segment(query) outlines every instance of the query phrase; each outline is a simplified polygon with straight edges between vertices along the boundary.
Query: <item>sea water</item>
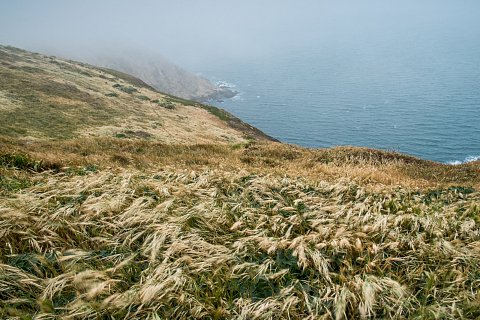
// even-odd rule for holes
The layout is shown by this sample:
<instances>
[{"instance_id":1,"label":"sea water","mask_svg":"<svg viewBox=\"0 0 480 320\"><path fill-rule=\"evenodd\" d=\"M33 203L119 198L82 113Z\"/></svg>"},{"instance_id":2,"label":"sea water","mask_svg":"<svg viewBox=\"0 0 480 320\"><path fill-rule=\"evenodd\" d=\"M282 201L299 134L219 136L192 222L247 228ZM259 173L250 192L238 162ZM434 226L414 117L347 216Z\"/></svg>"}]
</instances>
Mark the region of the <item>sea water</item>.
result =
<instances>
[{"instance_id":1,"label":"sea water","mask_svg":"<svg viewBox=\"0 0 480 320\"><path fill-rule=\"evenodd\" d=\"M396 151L439 162L454 163L476 160L480 155L480 38L467 40L454 38L449 41L397 43L393 40L374 44L353 42L318 44L296 50L282 51L260 57L219 61L203 66L202 73L214 80L228 81L239 93L235 98L216 104L281 141L308 147L328 147L344 145L362 146Z\"/></svg>"}]
</instances>

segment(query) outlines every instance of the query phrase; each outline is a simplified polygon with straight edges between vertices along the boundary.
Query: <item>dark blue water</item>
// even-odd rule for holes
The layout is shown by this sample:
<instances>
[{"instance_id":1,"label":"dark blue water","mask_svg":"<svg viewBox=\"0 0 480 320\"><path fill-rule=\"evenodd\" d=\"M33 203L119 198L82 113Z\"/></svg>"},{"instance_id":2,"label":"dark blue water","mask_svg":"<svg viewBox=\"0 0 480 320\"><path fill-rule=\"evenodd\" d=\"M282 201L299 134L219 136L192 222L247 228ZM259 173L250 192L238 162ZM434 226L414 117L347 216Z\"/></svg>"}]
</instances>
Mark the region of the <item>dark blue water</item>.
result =
<instances>
[{"instance_id":1,"label":"dark blue water","mask_svg":"<svg viewBox=\"0 0 480 320\"><path fill-rule=\"evenodd\" d=\"M320 36L310 43L284 47L266 54L246 58L238 57L204 64L201 69L202 74L214 80L223 80L235 85L241 95L218 105L281 141L312 147L328 147L342 145L364 146L398 151L427 159L443 162L465 161L480 156L480 11L476 21L462 22L459 17L446 22L440 21L422 26L420 17L415 25L409 27L408 21L395 26L395 32L352 33L348 31L324 37ZM471 27L477 23L479 28Z\"/></svg>"}]
</instances>

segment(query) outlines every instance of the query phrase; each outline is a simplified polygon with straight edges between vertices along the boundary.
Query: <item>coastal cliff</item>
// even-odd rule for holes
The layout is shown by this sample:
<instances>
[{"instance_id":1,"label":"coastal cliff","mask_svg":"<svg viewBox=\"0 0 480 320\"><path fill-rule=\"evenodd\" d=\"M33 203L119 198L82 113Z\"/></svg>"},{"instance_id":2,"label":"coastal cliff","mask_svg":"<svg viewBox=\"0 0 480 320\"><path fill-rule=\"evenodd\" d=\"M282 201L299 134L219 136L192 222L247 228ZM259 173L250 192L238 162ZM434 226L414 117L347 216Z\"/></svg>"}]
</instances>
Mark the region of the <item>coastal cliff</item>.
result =
<instances>
[{"instance_id":1,"label":"coastal cliff","mask_svg":"<svg viewBox=\"0 0 480 320\"><path fill-rule=\"evenodd\" d=\"M73 55L75 59L87 62L94 65L100 66L119 71L135 76L159 91L186 99L202 102L221 101L235 96L237 92L231 88L217 85L202 77L190 72L171 62L160 54L143 52L131 49L127 49L104 52L98 49L98 52L92 49L89 54L84 54L76 56L72 54L66 56Z\"/></svg>"}]
</instances>

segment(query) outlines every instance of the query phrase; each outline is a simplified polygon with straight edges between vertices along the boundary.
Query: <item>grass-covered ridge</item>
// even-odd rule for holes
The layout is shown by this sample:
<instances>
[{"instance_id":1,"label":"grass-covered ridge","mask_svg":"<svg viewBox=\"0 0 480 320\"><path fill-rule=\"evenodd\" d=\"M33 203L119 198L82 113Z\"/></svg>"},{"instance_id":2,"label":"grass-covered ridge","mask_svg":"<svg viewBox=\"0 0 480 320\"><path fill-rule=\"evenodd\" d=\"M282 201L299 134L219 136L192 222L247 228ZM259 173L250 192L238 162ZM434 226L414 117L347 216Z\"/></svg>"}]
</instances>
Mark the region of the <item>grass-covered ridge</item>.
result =
<instances>
[{"instance_id":1,"label":"grass-covered ridge","mask_svg":"<svg viewBox=\"0 0 480 320\"><path fill-rule=\"evenodd\" d=\"M110 69L100 68L82 63L34 53L0 45L0 135L14 137L29 137L33 139L75 139L82 136L114 136L125 131L144 132L143 136L153 140L187 144L196 143L241 143L253 138L262 140L271 138L220 109L179 98L159 92L133 76Z\"/></svg>"}]
</instances>

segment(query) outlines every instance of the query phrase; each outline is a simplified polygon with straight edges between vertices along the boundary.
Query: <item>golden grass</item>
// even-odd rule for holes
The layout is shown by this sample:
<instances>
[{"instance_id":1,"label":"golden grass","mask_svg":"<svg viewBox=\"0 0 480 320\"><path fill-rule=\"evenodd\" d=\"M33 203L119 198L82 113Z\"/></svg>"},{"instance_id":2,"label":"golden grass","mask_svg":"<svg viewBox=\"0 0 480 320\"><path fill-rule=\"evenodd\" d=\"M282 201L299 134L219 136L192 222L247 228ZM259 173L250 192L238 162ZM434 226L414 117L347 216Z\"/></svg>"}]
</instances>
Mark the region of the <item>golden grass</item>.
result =
<instances>
[{"instance_id":1,"label":"golden grass","mask_svg":"<svg viewBox=\"0 0 480 320\"><path fill-rule=\"evenodd\" d=\"M478 163L453 167L386 152L354 148L312 150L279 144L219 145L165 145L149 141L106 139L86 139L56 142L1 140L0 154L28 154L27 160L5 157L0 177L27 182L0 193L0 318L164 319L210 318L265 319L338 319L367 318L470 319L480 316L480 194L474 190L478 183ZM12 169L13 160L24 164L25 170Z\"/></svg>"},{"instance_id":2,"label":"golden grass","mask_svg":"<svg viewBox=\"0 0 480 320\"><path fill-rule=\"evenodd\" d=\"M398 186L414 188L443 188L453 186L480 188L480 161L457 166L441 164L395 153L365 148L343 147L327 149L309 149L278 143L253 142L233 145L223 144L205 144L177 145L145 140L108 138L86 138L71 140L48 141L40 140L4 138L0 137L0 154L27 154L36 159L41 159L47 164L58 167L95 165L100 168L134 168L147 170L162 167L203 169L213 167L228 171L232 170L243 169L256 174L267 173L326 180L334 182L342 178L356 181L361 184L380 189Z\"/></svg>"}]
</instances>

